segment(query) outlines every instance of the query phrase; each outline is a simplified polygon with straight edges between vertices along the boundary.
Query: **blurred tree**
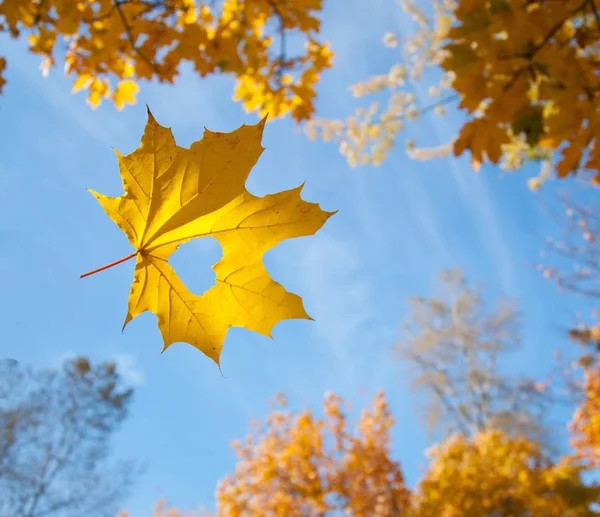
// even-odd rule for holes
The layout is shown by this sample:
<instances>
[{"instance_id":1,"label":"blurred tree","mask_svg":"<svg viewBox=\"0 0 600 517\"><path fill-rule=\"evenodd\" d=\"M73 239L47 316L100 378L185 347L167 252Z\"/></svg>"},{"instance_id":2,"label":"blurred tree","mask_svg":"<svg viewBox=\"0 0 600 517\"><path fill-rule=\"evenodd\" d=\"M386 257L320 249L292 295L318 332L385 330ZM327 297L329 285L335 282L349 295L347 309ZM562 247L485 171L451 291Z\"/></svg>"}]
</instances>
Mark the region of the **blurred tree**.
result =
<instances>
[{"instance_id":1,"label":"blurred tree","mask_svg":"<svg viewBox=\"0 0 600 517\"><path fill-rule=\"evenodd\" d=\"M29 371L16 363L0 362L0 503L0 517L89 517L114 515L119 503L128 490L136 470L132 462L110 462L109 440L126 416L133 390L125 388L113 362L93 365L85 358L80 357L63 363L59 370Z\"/></svg>"},{"instance_id":2,"label":"blurred tree","mask_svg":"<svg viewBox=\"0 0 600 517\"><path fill-rule=\"evenodd\" d=\"M403 324L405 336L395 347L395 351L413 376L412 388L425 391L428 397L425 408L431 431L440 430L443 438L456 432L471 436L490 429L503 430L511 436L525 435L535 440L544 440L550 437L545 433L544 418L550 403L547 384L504 372L501 362L520 347L519 334L519 317L513 306L505 303L493 308L486 307L481 290L469 285L460 270L449 270L440 275L441 297L414 297L409 300L409 310Z\"/></svg>"},{"instance_id":3,"label":"blurred tree","mask_svg":"<svg viewBox=\"0 0 600 517\"><path fill-rule=\"evenodd\" d=\"M537 445L524 437L510 438L500 431L487 431L469 439L463 436L455 435L429 451L430 466L416 489L411 517L504 517L527 516L562 517L590 517L600 515L593 507L600 499L600 486L585 483L582 478L585 468L566 456L557 463L547 461Z\"/></svg>"},{"instance_id":4,"label":"blurred tree","mask_svg":"<svg viewBox=\"0 0 600 517\"><path fill-rule=\"evenodd\" d=\"M544 266L540 264L539 269L545 277L554 279L561 288L592 298L600 298L600 218L597 214L599 207L597 203L586 203L581 200L575 201L573 196L563 195L560 200L561 204L561 211L558 223L561 228L561 236L557 238L547 237L547 248L544 254L558 260L562 259L563 263L554 267L550 265Z\"/></svg>"},{"instance_id":5,"label":"blurred tree","mask_svg":"<svg viewBox=\"0 0 600 517\"><path fill-rule=\"evenodd\" d=\"M373 99L367 104L361 105L345 120L314 118L306 124L305 129L309 138L335 142L351 166L368 164L379 165L386 159L396 143L397 136L412 122L430 112L443 116L447 105L458 102L458 95L451 89L452 75L441 70L446 34L453 21L452 11L455 4L455 0L434 0L427 2L416 0L398 0L398 8L404 11L403 19L406 23L401 35L391 31L382 36L383 43L393 62L389 69L350 86L350 91L356 99L364 100ZM429 153L426 157L443 156L451 153L451 146L446 145ZM413 143L408 141L408 151L413 152Z\"/></svg>"},{"instance_id":6,"label":"blurred tree","mask_svg":"<svg viewBox=\"0 0 600 517\"><path fill-rule=\"evenodd\" d=\"M215 74L231 75L236 79L235 100L241 100L245 109L276 117L289 113L298 121L309 118L314 110L315 88L321 72L331 66L332 54L327 45L317 41L320 25L319 16L323 0L15 0L0 0L0 33L8 33L12 38L27 39L30 51L43 57L42 69L45 73L64 57L65 73L75 77L73 91L87 90L89 104L95 107L105 98L111 99L119 110L135 100L140 79L174 83L185 62L189 62L200 77ZM294 55L290 55L289 37L299 38L304 48ZM2 72L10 64L0 55L0 93L5 82Z\"/></svg>"},{"instance_id":7,"label":"blurred tree","mask_svg":"<svg viewBox=\"0 0 600 517\"><path fill-rule=\"evenodd\" d=\"M585 381L583 391L584 396L581 403L575 412L570 427L572 434L572 445L577 453L578 457L587 462L591 467L600 468L600 366L585 368Z\"/></svg>"},{"instance_id":8,"label":"blurred tree","mask_svg":"<svg viewBox=\"0 0 600 517\"><path fill-rule=\"evenodd\" d=\"M256 428L243 444L235 443L239 461L234 472L220 483L217 490L217 516L222 517L321 517L346 514L355 517L396 517L405 514L409 500L409 493L405 486L400 467L390 456L390 441L389 434L393 420L382 393L378 394L370 411L364 411L353 434L348 428L346 416L342 413L342 399L330 393L325 397L323 418L317 418L309 411L294 415L283 408L270 413L263 428Z\"/></svg>"},{"instance_id":9,"label":"blurred tree","mask_svg":"<svg viewBox=\"0 0 600 517\"><path fill-rule=\"evenodd\" d=\"M590 321L580 321L568 331L570 339L585 346L585 351L580 360L583 366L590 366L600 358L600 326L598 319L600 312L600 218L597 214L599 208L593 197L576 200L574 195L562 195L560 202L560 209L557 219L561 230L559 236L546 238L546 245L541 254L542 259L537 268L544 278L554 281L562 291L582 296L592 304L593 308Z\"/></svg>"},{"instance_id":10,"label":"blurred tree","mask_svg":"<svg viewBox=\"0 0 600 517\"><path fill-rule=\"evenodd\" d=\"M452 435L428 451L429 465L412 493L405 486L398 464L389 458L389 432L392 420L382 394L378 394L372 410L363 413L354 434L348 434L346 420L341 411L341 399L329 393L326 397L324 419L316 418L308 411L293 415L287 411L273 411L263 428L257 426L243 444L237 443L238 463L233 473L218 485L216 517L329 517L345 515L356 517L598 517L600 513L593 507L600 499L600 485L584 481L590 467L574 456L566 455L556 461L549 460L538 444L524 436L510 437L499 429L479 432L470 437L459 434ZM152 517L198 517L202 515L166 507L160 501Z\"/></svg>"}]
</instances>

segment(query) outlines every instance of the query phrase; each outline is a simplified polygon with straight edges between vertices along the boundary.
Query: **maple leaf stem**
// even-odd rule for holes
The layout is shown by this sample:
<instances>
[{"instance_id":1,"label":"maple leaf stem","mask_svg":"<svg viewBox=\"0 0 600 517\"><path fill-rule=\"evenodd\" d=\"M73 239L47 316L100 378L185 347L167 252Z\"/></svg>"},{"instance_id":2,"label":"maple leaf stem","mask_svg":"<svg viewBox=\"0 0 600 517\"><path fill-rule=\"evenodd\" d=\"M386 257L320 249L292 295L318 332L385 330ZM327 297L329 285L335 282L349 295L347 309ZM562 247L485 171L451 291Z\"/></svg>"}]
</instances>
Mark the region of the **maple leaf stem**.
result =
<instances>
[{"instance_id":1,"label":"maple leaf stem","mask_svg":"<svg viewBox=\"0 0 600 517\"><path fill-rule=\"evenodd\" d=\"M136 251L120 259L108 264L88 272L83 274L79 278L81 279L87 277L105 270L120 264L133 258L137 255L137 251Z\"/></svg>"}]
</instances>

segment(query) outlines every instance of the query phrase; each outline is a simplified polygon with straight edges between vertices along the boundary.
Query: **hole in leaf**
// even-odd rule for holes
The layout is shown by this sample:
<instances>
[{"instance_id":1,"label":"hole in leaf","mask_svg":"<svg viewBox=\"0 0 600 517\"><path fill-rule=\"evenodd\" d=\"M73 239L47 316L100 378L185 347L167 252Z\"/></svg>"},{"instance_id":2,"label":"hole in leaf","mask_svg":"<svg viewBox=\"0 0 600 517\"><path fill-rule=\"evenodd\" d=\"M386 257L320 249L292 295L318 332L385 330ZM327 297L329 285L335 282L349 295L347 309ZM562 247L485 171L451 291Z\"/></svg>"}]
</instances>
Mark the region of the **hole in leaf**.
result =
<instances>
[{"instance_id":1,"label":"hole in leaf","mask_svg":"<svg viewBox=\"0 0 600 517\"><path fill-rule=\"evenodd\" d=\"M211 237L203 237L205 238L195 239L182 245L169 259L169 263L175 270L181 280L190 292L201 295L207 290L215 284L215 274L211 267L222 257L222 252L221 247L217 240Z\"/></svg>"}]
</instances>

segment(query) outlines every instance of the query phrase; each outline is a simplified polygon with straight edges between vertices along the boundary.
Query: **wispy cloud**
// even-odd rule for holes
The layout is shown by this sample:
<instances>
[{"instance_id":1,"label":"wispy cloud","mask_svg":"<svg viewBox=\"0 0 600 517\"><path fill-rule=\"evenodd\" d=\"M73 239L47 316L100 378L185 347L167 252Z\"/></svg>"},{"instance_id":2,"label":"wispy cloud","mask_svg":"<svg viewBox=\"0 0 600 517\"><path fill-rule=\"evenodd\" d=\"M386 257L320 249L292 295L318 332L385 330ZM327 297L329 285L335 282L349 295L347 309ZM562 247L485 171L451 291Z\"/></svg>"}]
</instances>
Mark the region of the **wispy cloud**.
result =
<instances>
[{"instance_id":1,"label":"wispy cloud","mask_svg":"<svg viewBox=\"0 0 600 517\"><path fill-rule=\"evenodd\" d=\"M506 296L518 293L518 283L516 277L513 256L499 216L499 212L494 198L489 191L486 182L486 178L479 172L475 172L467 163L466 159L458 160L451 154L448 158L444 159L445 167L449 168L453 179L464 204L468 207L479 231L479 235L486 249L490 261L497 270L500 286ZM460 127L461 116L457 115L441 118L437 117L435 123L428 120L427 126L437 138L437 143L447 144L449 140L448 135Z\"/></svg>"},{"instance_id":2,"label":"wispy cloud","mask_svg":"<svg viewBox=\"0 0 600 517\"><path fill-rule=\"evenodd\" d=\"M441 117L432 114L425 117L423 121L428 136L433 137L428 143L438 147L440 158L444 159L444 167L449 168L453 179L464 205L468 207L477 225L480 237L486 248L490 261L496 267L502 290L507 294L516 294L518 285L515 274L513 259L505 233L500 222L494 198L488 190L485 179L481 174L474 172L465 160L457 160L452 154L446 159L444 151L447 151L447 144L452 141L461 125L462 116L456 111ZM436 230L431 207L419 209L419 219L423 221L423 227L432 241L441 249L448 252L447 245ZM409 32L413 30L410 20L398 5L392 16L401 32ZM414 86L419 98L427 98L426 84L415 84ZM426 193L421 193L421 200L427 199ZM418 187L413 186L416 192Z\"/></svg>"},{"instance_id":3,"label":"wispy cloud","mask_svg":"<svg viewBox=\"0 0 600 517\"><path fill-rule=\"evenodd\" d=\"M360 271L360 251L354 243L322 235L314 238L304 253L300 265L307 287L305 296L309 313L315 318L314 331L318 337L331 347L339 371L344 373L347 385L353 386L357 366L352 350L352 346L365 325L374 317L375 311L371 290L367 275Z\"/></svg>"},{"instance_id":4,"label":"wispy cloud","mask_svg":"<svg viewBox=\"0 0 600 517\"><path fill-rule=\"evenodd\" d=\"M479 231L479 237L485 247L490 260L497 270L502 290L507 294L515 294L518 286L514 270L513 259L506 237L498 218L498 211L493 197L489 192L484 178L459 162L453 156L444 161L444 167L450 169L453 181L462 199L462 205L468 207ZM433 200L425 181L412 177L413 181L406 181L401 185L397 184L393 186L404 192L404 200L409 205L405 211L413 221L418 222L420 233L436 251L448 263L455 262L455 255L446 237L440 230L440 223L437 219ZM360 40L357 44L368 46L378 45L381 52L385 52L380 40L385 31L396 29L402 34L414 31L413 23L403 10L399 2L385 2L385 15L373 17L366 13L359 19L367 25L365 32L369 39ZM336 61L336 76L346 78L355 76L357 70L364 75L361 80L372 74L385 71L387 62L395 56L389 52L385 61L374 65L382 68L375 71L367 59L367 54L363 52L357 54L347 51L346 46ZM428 133L434 140L433 145L447 143L458 126L459 114L449 114L444 118L436 117L434 122L429 116L423 121ZM365 224L374 228L382 237L386 232L373 226L372 213L377 207L372 208L364 198L364 184L369 180L355 176L353 180L356 187L359 204L357 208ZM353 10L353 21L344 20L338 24L348 33L348 26L358 19ZM426 98L426 85L414 84L420 98ZM346 41L344 35L335 30L338 26L337 21L333 28L334 40ZM424 168L424 164L412 164L411 168ZM334 81L328 84L340 88ZM356 5L356 9L360 12L361 6ZM350 46L357 42L348 41ZM328 100L332 95L326 95Z\"/></svg>"},{"instance_id":5,"label":"wispy cloud","mask_svg":"<svg viewBox=\"0 0 600 517\"><path fill-rule=\"evenodd\" d=\"M135 356L128 354L115 354L108 359L116 363L118 372L126 383L131 386L136 388L145 385L145 376L139 367Z\"/></svg>"},{"instance_id":6,"label":"wispy cloud","mask_svg":"<svg viewBox=\"0 0 600 517\"><path fill-rule=\"evenodd\" d=\"M466 167L462 167L454 160L450 160L450 167L453 177L460 189L464 200L470 205L473 215L478 222L481 237L485 243L490 260L496 266L501 287L505 295L513 296L519 292L518 282L516 276L513 256L499 217L499 212L495 201L489 192L481 173L476 173Z\"/></svg>"}]
</instances>

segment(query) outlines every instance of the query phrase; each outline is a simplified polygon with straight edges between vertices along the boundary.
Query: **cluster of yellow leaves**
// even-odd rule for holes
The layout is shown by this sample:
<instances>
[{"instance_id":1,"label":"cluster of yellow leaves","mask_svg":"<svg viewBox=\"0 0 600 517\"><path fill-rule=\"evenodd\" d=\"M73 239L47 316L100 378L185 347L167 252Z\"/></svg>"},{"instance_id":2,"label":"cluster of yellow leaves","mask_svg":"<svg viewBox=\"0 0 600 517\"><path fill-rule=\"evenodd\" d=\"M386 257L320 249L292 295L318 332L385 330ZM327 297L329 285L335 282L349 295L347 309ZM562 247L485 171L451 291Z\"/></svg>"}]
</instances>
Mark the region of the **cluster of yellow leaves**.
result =
<instances>
[{"instance_id":1,"label":"cluster of yellow leaves","mask_svg":"<svg viewBox=\"0 0 600 517\"><path fill-rule=\"evenodd\" d=\"M111 98L118 108L135 101L140 79L173 82L187 60L201 76L217 73L232 74L236 79L235 98L242 101L246 110L277 117L290 113L298 121L308 118L314 111L315 86L322 71L331 66L332 53L327 45L316 40L321 25L317 16L322 8L322 0L224 0L220 1L174 0L0 0L0 29L17 39L27 33L31 51L44 57L44 67L46 71L56 63L56 50L62 48L61 39L67 44L65 72L75 76L73 91L86 90L88 103L95 107L105 98ZM301 34L305 41L304 53L293 57L285 55L285 39L287 34ZM1 75L4 65L3 58L0 62L0 89L4 83Z\"/></svg>"},{"instance_id":2,"label":"cluster of yellow leaves","mask_svg":"<svg viewBox=\"0 0 600 517\"><path fill-rule=\"evenodd\" d=\"M511 438L500 432L492 431L480 434L469 440L461 436L452 437L430 451L430 466L419 486L414 502L414 517L479 517L486 516L509 517L524 515L551 517L582 517L599 515L589 507L600 499L600 489L592 485L586 486L581 478L583 468L567 460L554 464L544 460L538 448L528 440Z\"/></svg>"},{"instance_id":3,"label":"cluster of yellow leaves","mask_svg":"<svg viewBox=\"0 0 600 517\"><path fill-rule=\"evenodd\" d=\"M333 213L321 210L318 204L306 202L300 198L301 187L263 197L251 195L245 188L246 179L263 151L261 142L265 119L256 125L242 127L230 133L219 133L205 130L203 138L187 148L177 146L170 129L160 126L148 110L148 121L138 149L125 157L116 152L125 194L115 198L92 192L107 214L124 233L135 250L131 255L96 272L131 258L136 260L125 325L139 314L148 311L156 314L165 349L174 342L186 342L199 349L218 364L223 342L229 327L243 327L268 336L279 321L296 318L309 319L300 297L287 291L270 277L262 262L263 254L285 239L314 234ZM201 296L190 293L167 261L180 244L205 236L213 236L222 245L223 257L213 266L217 283Z\"/></svg>"},{"instance_id":4,"label":"cluster of yellow leaves","mask_svg":"<svg viewBox=\"0 0 600 517\"><path fill-rule=\"evenodd\" d=\"M585 371L584 399L576 411L571 422L572 441L572 445L577 452L579 456L587 461L593 466L600 467L600 367L596 367Z\"/></svg>"},{"instance_id":5,"label":"cluster of yellow leaves","mask_svg":"<svg viewBox=\"0 0 600 517\"><path fill-rule=\"evenodd\" d=\"M242 443L234 444L239 457L235 472L220 482L217 493L217 516L224 517L259 516L264 517L296 517L324 515L328 512L351 515L355 517L389 517L403 515L410 499L398 464L391 459L389 434L393 421L382 392L375 397L372 409L363 413L353 434L348 428L347 419L342 410L342 399L332 394L327 394L324 403L324 418L317 418L309 411L294 415L282 408L273 412L268 418L264 429L258 429Z\"/></svg>"},{"instance_id":6,"label":"cluster of yellow leaves","mask_svg":"<svg viewBox=\"0 0 600 517\"><path fill-rule=\"evenodd\" d=\"M581 169L592 170L600 179L600 148L596 142L600 125L600 79L598 75L600 30L599 14L594 3L587 0L491 0L459 0L453 12L455 22L447 35L446 56L442 63L443 68L453 76L452 87L461 97L460 107L471 114L454 143L454 154L459 155L468 150L475 166L486 161L498 163L506 146L519 136L529 149L541 148L551 152L561 151L555 167L558 177L564 177Z\"/></svg>"}]
</instances>

